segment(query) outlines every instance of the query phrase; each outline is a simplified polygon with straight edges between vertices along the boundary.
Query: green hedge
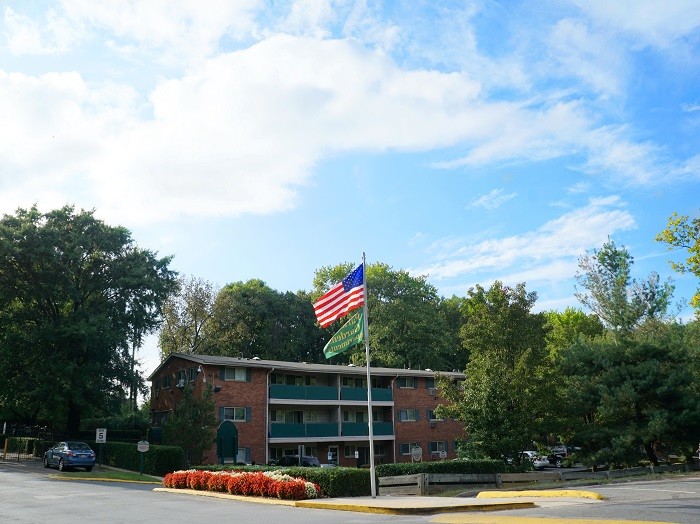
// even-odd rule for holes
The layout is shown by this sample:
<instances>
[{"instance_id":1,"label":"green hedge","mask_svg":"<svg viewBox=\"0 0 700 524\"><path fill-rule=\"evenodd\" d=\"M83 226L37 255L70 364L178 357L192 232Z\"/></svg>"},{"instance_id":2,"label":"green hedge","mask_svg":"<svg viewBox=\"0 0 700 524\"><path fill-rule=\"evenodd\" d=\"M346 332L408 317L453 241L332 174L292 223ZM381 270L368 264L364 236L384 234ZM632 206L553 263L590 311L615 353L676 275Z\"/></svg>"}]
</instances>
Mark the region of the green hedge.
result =
<instances>
[{"instance_id":1,"label":"green hedge","mask_svg":"<svg viewBox=\"0 0 700 524\"><path fill-rule=\"evenodd\" d=\"M503 460L482 459L484 460L460 460L427 462L384 464L377 465L375 469L378 477L408 475L422 473L467 474L502 473L512 470Z\"/></svg>"},{"instance_id":2,"label":"green hedge","mask_svg":"<svg viewBox=\"0 0 700 524\"><path fill-rule=\"evenodd\" d=\"M213 471L231 470L238 471L261 471L278 470L295 477L301 478L319 485L324 497L346 497L367 496L371 495L370 473L369 469L363 469L344 467L329 468L309 467L286 467L282 468L271 466L237 466L229 463L228 465L217 465L199 466L193 469Z\"/></svg>"},{"instance_id":3,"label":"green hedge","mask_svg":"<svg viewBox=\"0 0 700 524\"><path fill-rule=\"evenodd\" d=\"M173 446L149 445L149 451L143 453L144 465L143 473L158 476L163 476L167 473L184 468L183 451L181 447ZM100 459L100 446L102 446L102 464L134 471L140 471L140 459L136 444L109 441L104 444L89 443Z\"/></svg>"}]
</instances>

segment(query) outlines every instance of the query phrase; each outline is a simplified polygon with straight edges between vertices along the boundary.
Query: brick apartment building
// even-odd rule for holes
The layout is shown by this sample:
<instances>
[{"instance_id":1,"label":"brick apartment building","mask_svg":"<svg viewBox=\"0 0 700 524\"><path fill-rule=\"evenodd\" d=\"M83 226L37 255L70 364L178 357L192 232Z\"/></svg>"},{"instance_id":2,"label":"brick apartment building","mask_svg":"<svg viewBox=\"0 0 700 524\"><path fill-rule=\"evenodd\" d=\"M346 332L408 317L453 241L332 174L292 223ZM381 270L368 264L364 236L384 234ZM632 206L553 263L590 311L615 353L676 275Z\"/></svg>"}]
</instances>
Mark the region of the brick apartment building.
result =
<instances>
[{"instance_id":1,"label":"brick apartment building","mask_svg":"<svg viewBox=\"0 0 700 524\"><path fill-rule=\"evenodd\" d=\"M366 368L361 367L263 360L173 353L151 375L151 421L156 427L162 424L182 397L182 389L187 381L196 395L200 395L207 383L213 387L218 422L233 421L238 439L238 455L223 460L250 463L267 463L284 455L296 455L303 444L303 454L315 456L323 463L329 462L347 466L369 463L369 452ZM446 400L440 398L436 385L436 371L371 367L371 378L375 463L410 462L417 446L422 450L421 461L456 458L456 442L464 436L463 425L458 421L436 419L434 409ZM205 455L205 462L218 462L216 444ZM465 375L455 372L440 372L445 376L462 381Z\"/></svg>"}]
</instances>

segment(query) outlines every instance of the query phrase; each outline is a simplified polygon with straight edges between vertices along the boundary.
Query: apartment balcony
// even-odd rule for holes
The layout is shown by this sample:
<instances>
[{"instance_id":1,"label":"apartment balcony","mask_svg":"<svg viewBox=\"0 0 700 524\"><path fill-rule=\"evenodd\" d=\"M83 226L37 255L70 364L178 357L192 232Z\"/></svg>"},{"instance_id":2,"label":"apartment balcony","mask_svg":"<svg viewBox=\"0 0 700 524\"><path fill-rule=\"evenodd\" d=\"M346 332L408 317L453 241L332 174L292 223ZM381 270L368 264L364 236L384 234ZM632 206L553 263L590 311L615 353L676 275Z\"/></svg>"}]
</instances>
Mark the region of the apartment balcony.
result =
<instances>
[{"instance_id":1,"label":"apartment balcony","mask_svg":"<svg viewBox=\"0 0 700 524\"><path fill-rule=\"evenodd\" d=\"M338 388L334 386L296 386L277 384L271 384L269 387L269 399L284 400L317 401L338 401ZM365 388L343 387L340 390L340 400L347 401L367 401L367 394ZM372 388L372 401L383 402L393 402L393 391L388 388Z\"/></svg>"},{"instance_id":2,"label":"apartment balcony","mask_svg":"<svg viewBox=\"0 0 700 524\"><path fill-rule=\"evenodd\" d=\"M288 423L274 423L270 424L270 438L301 438L338 437L338 424L335 422L331 423L308 423L304 424L300 423L296 424Z\"/></svg>"},{"instance_id":3,"label":"apartment balcony","mask_svg":"<svg viewBox=\"0 0 700 524\"><path fill-rule=\"evenodd\" d=\"M342 422L342 437L357 436L369 436L369 428L367 423L359 422ZM389 422L373 422L373 436L380 436L393 435L393 423Z\"/></svg>"},{"instance_id":4,"label":"apartment balcony","mask_svg":"<svg viewBox=\"0 0 700 524\"><path fill-rule=\"evenodd\" d=\"M366 389L362 388L346 387L341 387L341 400L354 401L367 401L367 394ZM386 388L372 388L372 401L380 402L384 401L393 402L393 390Z\"/></svg>"},{"instance_id":5,"label":"apartment balcony","mask_svg":"<svg viewBox=\"0 0 700 524\"><path fill-rule=\"evenodd\" d=\"M325 400L338 401L338 389L334 386L296 386L277 384L271 384L269 390L270 399L317 400Z\"/></svg>"}]
</instances>

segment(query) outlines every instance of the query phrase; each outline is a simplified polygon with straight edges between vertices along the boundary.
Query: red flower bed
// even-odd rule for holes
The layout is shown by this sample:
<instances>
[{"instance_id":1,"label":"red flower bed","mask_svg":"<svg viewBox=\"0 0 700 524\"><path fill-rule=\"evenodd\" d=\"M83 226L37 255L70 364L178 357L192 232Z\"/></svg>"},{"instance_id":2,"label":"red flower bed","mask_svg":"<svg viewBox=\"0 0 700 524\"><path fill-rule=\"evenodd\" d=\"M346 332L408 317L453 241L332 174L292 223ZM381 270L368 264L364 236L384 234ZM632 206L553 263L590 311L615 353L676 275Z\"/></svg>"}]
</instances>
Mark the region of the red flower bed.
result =
<instances>
[{"instance_id":1,"label":"red flower bed","mask_svg":"<svg viewBox=\"0 0 700 524\"><path fill-rule=\"evenodd\" d=\"M309 483L301 479L284 476L278 477L260 472L218 472L189 470L190 471L177 471L166 475L163 482L164 486L169 488L203 490L219 492L228 492L229 494L251 496L275 497L283 499L298 500L317 497L320 493L320 487L316 484Z\"/></svg>"}]
</instances>

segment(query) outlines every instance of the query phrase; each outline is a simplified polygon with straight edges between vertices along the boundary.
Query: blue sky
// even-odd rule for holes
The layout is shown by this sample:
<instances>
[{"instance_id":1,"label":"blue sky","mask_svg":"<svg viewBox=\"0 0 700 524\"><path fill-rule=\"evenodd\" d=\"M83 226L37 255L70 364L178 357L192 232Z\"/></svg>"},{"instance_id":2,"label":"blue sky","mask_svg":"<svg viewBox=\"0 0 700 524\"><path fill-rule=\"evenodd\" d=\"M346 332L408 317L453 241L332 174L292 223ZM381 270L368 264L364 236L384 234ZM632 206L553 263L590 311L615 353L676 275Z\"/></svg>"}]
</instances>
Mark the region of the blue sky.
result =
<instances>
[{"instance_id":1,"label":"blue sky","mask_svg":"<svg viewBox=\"0 0 700 524\"><path fill-rule=\"evenodd\" d=\"M687 302L698 280L673 274L666 263L671 256L654 238L673 211L697 217L700 206L700 10L698 1L418 1L117 1L106 0L0 1L0 213L35 204L45 211L70 203L96 211L98 218L128 227L140 245L174 257L173 269L220 284L259 278L278 291L310 289L315 269L362 258L427 276L443 296L462 295L475 284L524 282L539 295L537 309L560 309L577 303L573 295L578 257L612 239L628 248L635 259L634 276L642 279L652 271L675 278L677 300ZM142 369L148 373L157 366L157 348L151 339L141 351Z\"/></svg>"}]
</instances>

